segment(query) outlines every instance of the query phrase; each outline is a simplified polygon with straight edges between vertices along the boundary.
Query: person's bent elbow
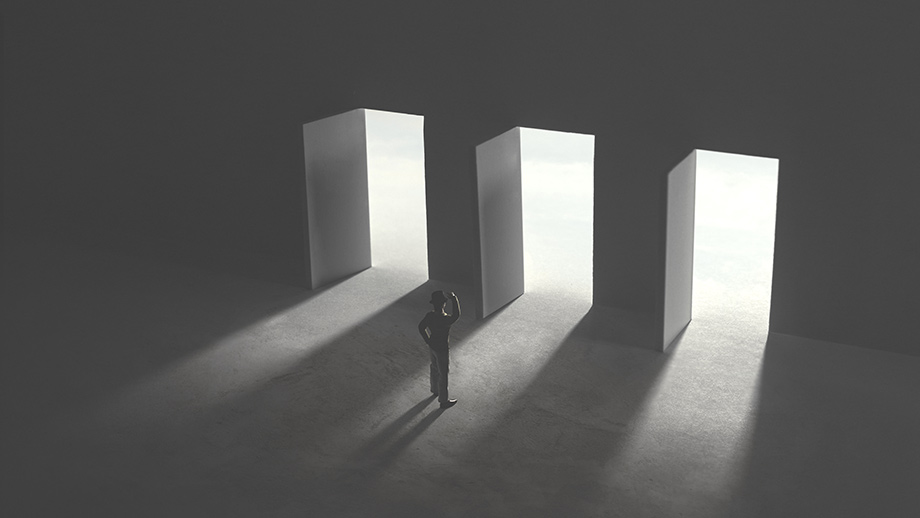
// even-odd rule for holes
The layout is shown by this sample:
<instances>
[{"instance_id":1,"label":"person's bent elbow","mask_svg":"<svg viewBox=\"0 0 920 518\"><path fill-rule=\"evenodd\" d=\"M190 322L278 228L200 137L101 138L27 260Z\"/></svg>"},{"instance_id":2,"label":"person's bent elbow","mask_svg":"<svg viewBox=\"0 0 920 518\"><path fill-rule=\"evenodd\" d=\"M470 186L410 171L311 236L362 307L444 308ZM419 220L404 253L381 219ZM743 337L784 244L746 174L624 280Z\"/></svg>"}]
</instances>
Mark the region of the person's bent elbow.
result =
<instances>
[{"instance_id":1,"label":"person's bent elbow","mask_svg":"<svg viewBox=\"0 0 920 518\"><path fill-rule=\"evenodd\" d=\"M451 317L451 323L455 322L461 317L461 312L459 300L457 296L451 293L453 305L453 309Z\"/></svg>"}]
</instances>

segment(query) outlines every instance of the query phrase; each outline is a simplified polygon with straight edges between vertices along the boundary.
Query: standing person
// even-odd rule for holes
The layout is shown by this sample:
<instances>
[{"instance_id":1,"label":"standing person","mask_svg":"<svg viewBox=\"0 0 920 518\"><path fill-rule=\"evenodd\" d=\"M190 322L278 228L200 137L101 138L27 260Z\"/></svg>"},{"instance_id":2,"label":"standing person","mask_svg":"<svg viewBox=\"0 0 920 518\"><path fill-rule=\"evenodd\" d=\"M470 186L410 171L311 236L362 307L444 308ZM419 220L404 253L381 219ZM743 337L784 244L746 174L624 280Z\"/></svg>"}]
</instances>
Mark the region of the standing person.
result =
<instances>
[{"instance_id":1,"label":"standing person","mask_svg":"<svg viewBox=\"0 0 920 518\"><path fill-rule=\"evenodd\" d=\"M446 303L448 299L441 290L433 291L430 302L434 308L424 316L418 326L419 332L430 350L430 384L431 392L438 397L441 409L448 408L457 403L457 399L449 399L448 392L449 350L449 338L450 328L459 318L461 314L458 297L451 291L449 300L452 300L453 310L450 315L445 312Z\"/></svg>"}]
</instances>

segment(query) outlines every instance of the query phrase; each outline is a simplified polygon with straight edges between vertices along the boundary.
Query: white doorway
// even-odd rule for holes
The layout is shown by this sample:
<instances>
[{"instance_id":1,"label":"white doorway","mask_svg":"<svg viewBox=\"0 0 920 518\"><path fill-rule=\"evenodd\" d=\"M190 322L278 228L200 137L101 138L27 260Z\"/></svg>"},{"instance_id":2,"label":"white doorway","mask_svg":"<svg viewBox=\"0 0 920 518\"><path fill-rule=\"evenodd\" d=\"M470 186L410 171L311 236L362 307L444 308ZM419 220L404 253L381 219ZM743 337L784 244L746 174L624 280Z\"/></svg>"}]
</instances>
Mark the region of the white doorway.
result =
<instances>
[{"instance_id":1,"label":"white doorway","mask_svg":"<svg viewBox=\"0 0 920 518\"><path fill-rule=\"evenodd\" d=\"M476 196L479 255L477 282L480 293L478 317L485 317L528 291L548 292L558 295L581 297L591 303L593 256L593 136L516 127L481 144L476 149Z\"/></svg>"},{"instance_id":2,"label":"white doorway","mask_svg":"<svg viewBox=\"0 0 920 518\"><path fill-rule=\"evenodd\" d=\"M769 319L779 163L777 159L701 150L695 150L669 173L667 180L667 202L665 218L665 262L663 304L662 349L666 349L693 319L731 321L732 325L766 325Z\"/></svg>"},{"instance_id":3,"label":"white doorway","mask_svg":"<svg viewBox=\"0 0 920 518\"><path fill-rule=\"evenodd\" d=\"M309 287L314 289L374 266L418 273L427 279L427 245L422 116L358 109L303 124L305 180L305 220L306 270Z\"/></svg>"},{"instance_id":4,"label":"white doorway","mask_svg":"<svg viewBox=\"0 0 920 518\"><path fill-rule=\"evenodd\" d=\"M421 274L427 279L427 231L424 157L424 118L420 116L366 109L369 210L372 266Z\"/></svg>"},{"instance_id":5,"label":"white doorway","mask_svg":"<svg viewBox=\"0 0 920 518\"><path fill-rule=\"evenodd\" d=\"M522 168L522 199L525 287L525 292L545 292L590 302L592 298L593 279L594 181L594 136L590 135L526 128L521 128Z\"/></svg>"}]
</instances>

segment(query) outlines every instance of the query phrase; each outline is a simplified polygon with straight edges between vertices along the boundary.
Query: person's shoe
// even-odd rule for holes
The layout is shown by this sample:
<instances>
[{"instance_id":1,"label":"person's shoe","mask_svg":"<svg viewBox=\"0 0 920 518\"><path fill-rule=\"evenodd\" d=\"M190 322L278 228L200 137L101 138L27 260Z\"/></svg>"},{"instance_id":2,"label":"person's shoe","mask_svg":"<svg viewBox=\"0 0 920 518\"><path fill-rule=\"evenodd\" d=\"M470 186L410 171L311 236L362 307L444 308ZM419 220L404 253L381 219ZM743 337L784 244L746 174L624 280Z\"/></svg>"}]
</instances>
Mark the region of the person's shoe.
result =
<instances>
[{"instance_id":1,"label":"person's shoe","mask_svg":"<svg viewBox=\"0 0 920 518\"><path fill-rule=\"evenodd\" d=\"M449 399L448 401L440 403L440 408L443 409L449 408L456 404L458 400L456 399Z\"/></svg>"},{"instance_id":2,"label":"person's shoe","mask_svg":"<svg viewBox=\"0 0 920 518\"><path fill-rule=\"evenodd\" d=\"M431 392L432 396L437 397L439 394L436 392L432 392L432 394Z\"/></svg>"}]
</instances>

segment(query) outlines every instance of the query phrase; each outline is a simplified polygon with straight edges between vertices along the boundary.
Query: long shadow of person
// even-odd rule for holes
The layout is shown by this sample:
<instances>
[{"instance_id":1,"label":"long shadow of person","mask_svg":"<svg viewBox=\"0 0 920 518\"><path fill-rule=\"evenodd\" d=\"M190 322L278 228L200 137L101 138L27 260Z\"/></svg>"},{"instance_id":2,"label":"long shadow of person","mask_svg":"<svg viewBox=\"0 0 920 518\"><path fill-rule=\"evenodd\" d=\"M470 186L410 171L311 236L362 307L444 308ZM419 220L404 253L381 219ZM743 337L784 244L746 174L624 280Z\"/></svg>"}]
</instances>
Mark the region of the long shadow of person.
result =
<instances>
[{"instance_id":1,"label":"long shadow of person","mask_svg":"<svg viewBox=\"0 0 920 518\"><path fill-rule=\"evenodd\" d=\"M339 475L312 488L316 495L368 495L375 483L412 443L417 439L443 414L445 409L438 407L428 413L424 418L400 435L400 432L437 397L432 394L412 407L399 417L392 421L352 455L348 464L351 468L340 472ZM361 499L352 501L340 500L329 504L341 511L371 512L363 506L369 503Z\"/></svg>"}]
</instances>

